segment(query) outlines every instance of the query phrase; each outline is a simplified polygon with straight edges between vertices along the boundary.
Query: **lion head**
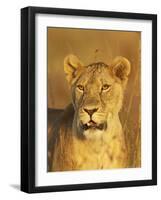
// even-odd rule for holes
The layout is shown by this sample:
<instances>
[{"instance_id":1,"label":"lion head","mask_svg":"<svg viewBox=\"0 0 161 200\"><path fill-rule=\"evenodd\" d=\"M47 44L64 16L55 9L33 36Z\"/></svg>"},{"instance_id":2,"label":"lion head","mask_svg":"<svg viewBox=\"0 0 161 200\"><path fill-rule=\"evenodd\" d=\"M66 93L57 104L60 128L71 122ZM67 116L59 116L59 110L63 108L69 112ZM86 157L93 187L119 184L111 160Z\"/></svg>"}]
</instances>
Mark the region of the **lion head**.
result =
<instances>
[{"instance_id":1,"label":"lion head","mask_svg":"<svg viewBox=\"0 0 161 200\"><path fill-rule=\"evenodd\" d=\"M68 55L64 61L64 69L66 77L71 89L72 99L72 103L75 111L73 123L73 128L78 135L86 139L94 139L100 137L105 133L107 133L110 128L111 119L117 116L122 106L123 96L124 91L128 78L130 71L130 62L125 58L120 56L115 58L112 63L108 65L102 62L93 63L85 67L82 62L74 55Z\"/></svg>"}]
</instances>

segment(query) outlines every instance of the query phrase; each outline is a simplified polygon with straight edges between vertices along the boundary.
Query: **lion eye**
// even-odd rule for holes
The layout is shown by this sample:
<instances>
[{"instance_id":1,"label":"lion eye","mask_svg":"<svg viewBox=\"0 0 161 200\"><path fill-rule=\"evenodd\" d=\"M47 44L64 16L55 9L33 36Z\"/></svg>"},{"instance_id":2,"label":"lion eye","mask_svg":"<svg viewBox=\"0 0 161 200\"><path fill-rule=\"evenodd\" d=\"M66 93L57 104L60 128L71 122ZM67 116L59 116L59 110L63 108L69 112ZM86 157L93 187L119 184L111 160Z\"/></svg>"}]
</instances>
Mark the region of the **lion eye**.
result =
<instances>
[{"instance_id":1,"label":"lion eye","mask_svg":"<svg viewBox=\"0 0 161 200\"><path fill-rule=\"evenodd\" d=\"M102 87L102 91L106 91L110 89L110 85L106 84L105 83Z\"/></svg>"},{"instance_id":2,"label":"lion eye","mask_svg":"<svg viewBox=\"0 0 161 200\"><path fill-rule=\"evenodd\" d=\"M80 91L84 91L84 86L80 85L77 85L77 87Z\"/></svg>"}]
</instances>

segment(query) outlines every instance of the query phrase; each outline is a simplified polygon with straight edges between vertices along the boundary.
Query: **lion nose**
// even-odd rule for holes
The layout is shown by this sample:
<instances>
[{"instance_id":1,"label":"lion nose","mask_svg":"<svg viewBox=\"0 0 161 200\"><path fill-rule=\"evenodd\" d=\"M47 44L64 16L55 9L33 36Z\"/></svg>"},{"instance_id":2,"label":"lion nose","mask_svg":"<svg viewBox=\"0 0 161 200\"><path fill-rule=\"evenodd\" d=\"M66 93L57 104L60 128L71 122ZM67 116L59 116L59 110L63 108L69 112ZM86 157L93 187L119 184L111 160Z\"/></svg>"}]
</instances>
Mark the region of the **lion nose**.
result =
<instances>
[{"instance_id":1,"label":"lion nose","mask_svg":"<svg viewBox=\"0 0 161 200\"><path fill-rule=\"evenodd\" d=\"M98 108L90 109L84 108L85 113L86 111L90 116L94 115L92 114L98 110Z\"/></svg>"}]
</instances>

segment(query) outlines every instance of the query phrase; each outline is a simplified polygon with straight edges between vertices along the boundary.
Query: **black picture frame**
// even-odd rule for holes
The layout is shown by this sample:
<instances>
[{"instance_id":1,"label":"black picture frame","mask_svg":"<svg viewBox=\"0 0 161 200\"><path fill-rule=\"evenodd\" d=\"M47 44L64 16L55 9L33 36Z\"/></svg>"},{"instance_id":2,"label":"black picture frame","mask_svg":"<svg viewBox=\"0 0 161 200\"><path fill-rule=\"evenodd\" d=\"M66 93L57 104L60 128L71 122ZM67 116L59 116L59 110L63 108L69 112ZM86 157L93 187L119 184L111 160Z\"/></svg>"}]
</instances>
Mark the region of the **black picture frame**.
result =
<instances>
[{"instance_id":1,"label":"black picture frame","mask_svg":"<svg viewBox=\"0 0 161 200\"><path fill-rule=\"evenodd\" d=\"M65 191L72 190L97 189L109 188L124 187L138 186L157 185L157 15L151 14L128 13L103 11L89 10L62 9L58 8L31 7L21 8L21 190L28 193L47 192ZM73 185L45 186L39 187L35 186L35 119L35 94L36 90L35 85L35 76L36 74L35 67L35 17L36 14L49 14L70 15L74 17L79 16L101 17L144 20L152 20L152 179L148 180L129 181L98 183L79 184Z\"/></svg>"}]
</instances>

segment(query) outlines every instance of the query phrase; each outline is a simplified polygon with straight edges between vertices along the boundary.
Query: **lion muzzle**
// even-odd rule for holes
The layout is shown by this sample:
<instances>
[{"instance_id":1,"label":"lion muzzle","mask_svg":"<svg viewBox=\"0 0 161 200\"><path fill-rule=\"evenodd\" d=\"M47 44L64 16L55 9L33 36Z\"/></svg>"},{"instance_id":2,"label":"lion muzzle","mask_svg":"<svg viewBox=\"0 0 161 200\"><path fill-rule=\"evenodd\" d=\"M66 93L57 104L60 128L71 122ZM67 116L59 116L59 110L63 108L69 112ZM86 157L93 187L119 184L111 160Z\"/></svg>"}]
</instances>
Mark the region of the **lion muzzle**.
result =
<instances>
[{"instance_id":1,"label":"lion muzzle","mask_svg":"<svg viewBox=\"0 0 161 200\"><path fill-rule=\"evenodd\" d=\"M92 120L89 121L89 122L85 124L81 123L80 125L83 130L85 131L90 129L95 130L101 130L102 131L107 129L107 122L101 123L99 124Z\"/></svg>"}]
</instances>

